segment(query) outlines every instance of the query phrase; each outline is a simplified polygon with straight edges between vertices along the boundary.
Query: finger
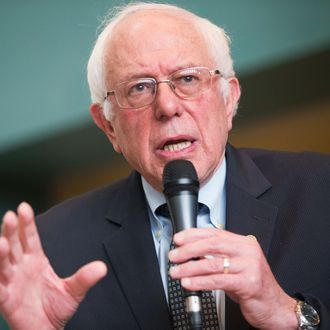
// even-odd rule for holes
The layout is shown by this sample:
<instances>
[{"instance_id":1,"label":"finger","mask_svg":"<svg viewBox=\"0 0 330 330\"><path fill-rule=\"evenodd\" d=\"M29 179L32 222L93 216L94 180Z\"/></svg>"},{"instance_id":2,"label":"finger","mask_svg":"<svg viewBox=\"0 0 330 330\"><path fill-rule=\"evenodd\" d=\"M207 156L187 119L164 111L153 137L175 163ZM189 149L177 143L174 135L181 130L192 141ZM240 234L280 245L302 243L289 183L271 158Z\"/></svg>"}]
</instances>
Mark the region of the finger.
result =
<instances>
[{"instance_id":1,"label":"finger","mask_svg":"<svg viewBox=\"0 0 330 330\"><path fill-rule=\"evenodd\" d=\"M219 274L224 274L225 270L225 260L230 264L226 269L231 274L236 274L244 270L246 263L245 259L235 258L231 259L224 257L215 257L213 258L205 258L194 261L190 261L182 264L171 267L169 271L172 278L179 279L186 277L190 277L206 275Z\"/></svg>"},{"instance_id":2,"label":"finger","mask_svg":"<svg viewBox=\"0 0 330 330\"><path fill-rule=\"evenodd\" d=\"M19 205L17 212L18 212L19 222L20 235L23 248L23 251L28 253L42 251L39 235L36 227L33 210L29 204L24 202Z\"/></svg>"},{"instance_id":3,"label":"finger","mask_svg":"<svg viewBox=\"0 0 330 330\"><path fill-rule=\"evenodd\" d=\"M181 278L182 286L190 290L209 290L222 289L228 292L236 294L246 292L262 292L262 288L265 284L265 281L271 272L267 267L266 261L260 262L258 259L238 258L229 259L229 264L227 267L227 273L224 273L224 257L222 264L221 273L217 273L201 275L199 274L195 276L190 275L179 277Z\"/></svg>"},{"instance_id":4,"label":"finger","mask_svg":"<svg viewBox=\"0 0 330 330\"><path fill-rule=\"evenodd\" d=\"M221 256L224 249L222 247L223 243L221 240L212 238L205 239L189 243L187 243L172 250L170 250L168 255L169 259L172 263L179 264L186 262L192 259L202 258L209 255L216 256L214 255Z\"/></svg>"},{"instance_id":5,"label":"finger","mask_svg":"<svg viewBox=\"0 0 330 330\"><path fill-rule=\"evenodd\" d=\"M85 296L89 289L93 286L105 276L107 272L107 267L103 262L99 261L95 261L86 265L81 268L72 276L66 279L65 280L65 284L67 289L69 293L73 298L73 299L79 303Z\"/></svg>"},{"instance_id":6,"label":"finger","mask_svg":"<svg viewBox=\"0 0 330 330\"><path fill-rule=\"evenodd\" d=\"M203 257L209 255L213 256L246 257L251 257L255 255L259 255L261 251L259 244L255 241L245 236L229 233L228 232L224 234L223 231L215 230L215 232L211 231L208 237L202 235L200 239L192 241L188 240L188 241L169 252L169 258L172 263L181 263L194 258ZM185 234L189 235L189 232Z\"/></svg>"},{"instance_id":7,"label":"finger","mask_svg":"<svg viewBox=\"0 0 330 330\"><path fill-rule=\"evenodd\" d=\"M190 228L177 233L173 236L173 240L176 246L180 246L188 243L207 238L218 235L219 229L209 228Z\"/></svg>"},{"instance_id":8,"label":"finger","mask_svg":"<svg viewBox=\"0 0 330 330\"><path fill-rule=\"evenodd\" d=\"M6 285L9 281L13 273L12 265L9 259L9 255L10 251L9 244L6 238L4 237L0 237L0 281Z\"/></svg>"},{"instance_id":9,"label":"finger","mask_svg":"<svg viewBox=\"0 0 330 330\"><path fill-rule=\"evenodd\" d=\"M242 280L242 276L235 274L236 275L228 274L222 274L220 275L214 275L200 276L184 278L181 281L181 285L186 289L191 291L210 290L222 290L231 292L236 291L239 286L241 286Z\"/></svg>"},{"instance_id":10,"label":"finger","mask_svg":"<svg viewBox=\"0 0 330 330\"><path fill-rule=\"evenodd\" d=\"M7 211L3 218L2 233L4 237L6 237L9 243L10 247L10 256L11 262L16 263L21 259L22 255L22 247L21 242L19 236L18 221L17 217L15 213L11 211Z\"/></svg>"},{"instance_id":11,"label":"finger","mask_svg":"<svg viewBox=\"0 0 330 330\"><path fill-rule=\"evenodd\" d=\"M236 246L230 242L226 242L225 240L220 238L216 236L211 237L202 239L193 242L187 243L174 249L170 251L168 255L170 261L177 264L185 262L189 260L198 258L202 258L206 256L233 256L236 250Z\"/></svg>"},{"instance_id":12,"label":"finger","mask_svg":"<svg viewBox=\"0 0 330 330\"><path fill-rule=\"evenodd\" d=\"M224 240L239 240L256 243L257 241L256 237L252 235L246 235L248 236L241 235L225 230L221 230L217 228L190 228L175 234L173 237L174 243L178 246L199 240L214 237L218 237Z\"/></svg>"}]
</instances>

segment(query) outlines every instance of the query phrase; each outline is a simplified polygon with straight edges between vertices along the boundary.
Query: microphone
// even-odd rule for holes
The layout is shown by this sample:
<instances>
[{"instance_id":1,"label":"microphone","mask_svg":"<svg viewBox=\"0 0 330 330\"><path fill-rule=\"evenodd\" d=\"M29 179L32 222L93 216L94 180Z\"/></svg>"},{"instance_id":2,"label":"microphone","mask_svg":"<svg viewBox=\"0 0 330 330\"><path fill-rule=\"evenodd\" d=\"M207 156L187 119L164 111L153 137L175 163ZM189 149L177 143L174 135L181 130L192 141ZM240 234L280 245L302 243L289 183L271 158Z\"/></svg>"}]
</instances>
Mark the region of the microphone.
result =
<instances>
[{"instance_id":1,"label":"microphone","mask_svg":"<svg viewBox=\"0 0 330 330\"><path fill-rule=\"evenodd\" d=\"M196 227L198 208L198 201L199 183L196 171L192 163L186 160L173 160L166 164L163 173L163 190L169 210L172 222L174 233L187 229ZM202 314L201 291L190 291L183 289L183 292L185 299L186 310L189 322L192 329L202 329Z\"/></svg>"}]
</instances>

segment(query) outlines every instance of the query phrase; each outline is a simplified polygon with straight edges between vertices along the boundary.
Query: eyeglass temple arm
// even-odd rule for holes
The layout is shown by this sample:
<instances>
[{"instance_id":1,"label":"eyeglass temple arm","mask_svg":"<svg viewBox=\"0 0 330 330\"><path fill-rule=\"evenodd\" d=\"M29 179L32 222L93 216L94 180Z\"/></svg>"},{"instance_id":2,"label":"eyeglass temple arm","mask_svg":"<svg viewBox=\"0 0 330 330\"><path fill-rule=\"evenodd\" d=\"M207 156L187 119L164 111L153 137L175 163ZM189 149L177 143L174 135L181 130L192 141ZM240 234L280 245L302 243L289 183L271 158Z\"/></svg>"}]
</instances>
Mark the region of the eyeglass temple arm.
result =
<instances>
[{"instance_id":1,"label":"eyeglass temple arm","mask_svg":"<svg viewBox=\"0 0 330 330\"><path fill-rule=\"evenodd\" d=\"M219 69L215 69L217 70L210 70L211 74L214 75L222 75Z\"/></svg>"},{"instance_id":2,"label":"eyeglass temple arm","mask_svg":"<svg viewBox=\"0 0 330 330\"><path fill-rule=\"evenodd\" d=\"M110 95L114 95L115 91L113 90L111 91L109 91L107 92L105 97L104 98L104 102Z\"/></svg>"}]
</instances>

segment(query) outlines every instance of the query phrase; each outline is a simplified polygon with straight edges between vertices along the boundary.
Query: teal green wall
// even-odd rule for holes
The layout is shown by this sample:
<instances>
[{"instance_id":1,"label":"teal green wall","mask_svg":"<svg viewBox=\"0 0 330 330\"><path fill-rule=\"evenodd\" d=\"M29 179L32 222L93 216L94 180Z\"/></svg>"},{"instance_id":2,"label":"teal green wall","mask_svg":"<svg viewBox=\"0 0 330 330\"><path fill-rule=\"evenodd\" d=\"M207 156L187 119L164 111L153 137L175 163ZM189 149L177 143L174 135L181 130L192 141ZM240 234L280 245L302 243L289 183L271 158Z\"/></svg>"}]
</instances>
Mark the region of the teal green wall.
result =
<instances>
[{"instance_id":1,"label":"teal green wall","mask_svg":"<svg viewBox=\"0 0 330 330\"><path fill-rule=\"evenodd\" d=\"M0 315L0 329L3 330L9 329L9 328L6 323L2 318Z\"/></svg>"},{"instance_id":2,"label":"teal green wall","mask_svg":"<svg viewBox=\"0 0 330 330\"><path fill-rule=\"evenodd\" d=\"M51 134L86 122L89 118L88 112L89 96L85 75L86 62L96 35L96 30L101 18L112 4L124 1L34 0L1 0L0 5L0 61L1 65L0 86L0 153L4 151ZM330 1L318 0L257 1L249 0L222 1L218 0L198 1L172 1L225 26L233 39L233 51L237 69L241 72L257 70L274 62L305 53L312 52L329 44L330 36Z\"/></svg>"}]
</instances>

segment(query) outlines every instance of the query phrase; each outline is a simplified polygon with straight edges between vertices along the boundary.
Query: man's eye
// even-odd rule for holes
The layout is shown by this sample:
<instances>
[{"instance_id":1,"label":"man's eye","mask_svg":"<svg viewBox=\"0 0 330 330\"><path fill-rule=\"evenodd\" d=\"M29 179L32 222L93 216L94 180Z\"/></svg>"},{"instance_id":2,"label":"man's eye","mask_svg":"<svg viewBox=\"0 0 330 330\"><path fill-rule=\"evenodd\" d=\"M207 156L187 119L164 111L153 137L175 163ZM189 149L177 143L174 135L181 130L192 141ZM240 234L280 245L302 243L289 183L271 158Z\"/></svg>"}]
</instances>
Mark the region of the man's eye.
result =
<instances>
[{"instance_id":1,"label":"man's eye","mask_svg":"<svg viewBox=\"0 0 330 330\"><path fill-rule=\"evenodd\" d=\"M194 75L187 75L183 76L179 78L179 82L183 84L188 84L193 83L198 81L198 77Z\"/></svg>"},{"instance_id":2,"label":"man's eye","mask_svg":"<svg viewBox=\"0 0 330 330\"><path fill-rule=\"evenodd\" d=\"M140 83L130 86L129 90L128 91L128 95L134 95L143 93L147 93L151 91L153 89L152 84L148 83Z\"/></svg>"},{"instance_id":3,"label":"man's eye","mask_svg":"<svg viewBox=\"0 0 330 330\"><path fill-rule=\"evenodd\" d=\"M141 84L138 84L132 87L131 90L134 92L139 92L143 91L146 87L145 84L139 83Z\"/></svg>"}]
</instances>

